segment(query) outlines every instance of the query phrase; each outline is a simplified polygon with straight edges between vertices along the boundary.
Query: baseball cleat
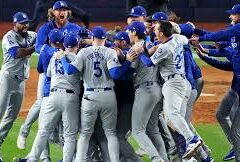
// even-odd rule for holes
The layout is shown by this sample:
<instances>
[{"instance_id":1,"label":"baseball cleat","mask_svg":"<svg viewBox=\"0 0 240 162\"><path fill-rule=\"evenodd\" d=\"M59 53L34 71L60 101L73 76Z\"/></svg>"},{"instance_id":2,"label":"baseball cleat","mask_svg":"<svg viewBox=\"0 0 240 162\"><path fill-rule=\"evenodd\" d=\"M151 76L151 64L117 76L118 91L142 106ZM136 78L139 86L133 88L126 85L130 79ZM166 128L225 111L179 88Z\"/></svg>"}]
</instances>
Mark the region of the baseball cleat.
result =
<instances>
[{"instance_id":1,"label":"baseball cleat","mask_svg":"<svg viewBox=\"0 0 240 162\"><path fill-rule=\"evenodd\" d=\"M183 156L181 157L184 159L189 159L194 155L197 150L202 144L202 142L198 136L194 136L187 144L186 150Z\"/></svg>"},{"instance_id":2,"label":"baseball cleat","mask_svg":"<svg viewBox=\"0 0 240 162\"><path fill-rule=\"evenodd\" d=\"M13 160L13 162L27 162L27 159L25 158L20 158L14 157Z\"/></svg>"},{"instance_id":3,"label":"baseball cleat","mask_svg":"<svg viewBox=\"0 0 240 162\"><path fill-rule=\"evenodd\" d=\"M214 162L214 160L209 156L205 159L201 160L201 162Z\"/></svg>"},{"instance_id":4,"label":"baseball cleat","mask_svg":"<svg viewBox=\"0 0 240 162\"><path fill-rule=\"evenodd\" d=\"M26 143L26 137L24 137L21 135L19 135L17 141L17 147L22 150L25 149Z\"/></svg>"},{"instance_id":5,"label":"baseball cleat","mask_svg":"<svg viewBox=\"0 0 240 162\"><path fill-rule=\"evenodd\" d=\"M228 161L234 159L235 159L235 153L233 149L231 149L227 155L223 158L224 161Z\"/></svg>"}]
</instances>

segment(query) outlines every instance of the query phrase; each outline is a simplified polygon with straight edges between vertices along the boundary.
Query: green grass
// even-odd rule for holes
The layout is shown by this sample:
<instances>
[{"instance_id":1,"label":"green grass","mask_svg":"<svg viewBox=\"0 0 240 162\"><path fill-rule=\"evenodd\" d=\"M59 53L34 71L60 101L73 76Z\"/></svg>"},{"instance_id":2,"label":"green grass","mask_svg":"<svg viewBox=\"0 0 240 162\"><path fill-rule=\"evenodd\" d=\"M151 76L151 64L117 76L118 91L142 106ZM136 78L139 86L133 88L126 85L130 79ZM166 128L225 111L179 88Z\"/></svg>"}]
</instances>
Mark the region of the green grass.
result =
<instances>
[{"instance_id":1,"label":"green grass","mask_svg":"<svg viewBox=\"0 0 240 162\"><path fill-rule=\"evenodd\" d=\"M219 126L220 125L214 124L216 125L206 124L197 124L196 127L199 133L206 143L211 149L212 150L212 154L216 162L220 162L222 161L222 157L229 151L229 145L227 140ZM21 125L23 121L23 119L17 119L17 120L14 124L14 125L9 134L2 147L2 149L4 161L11 162L13 157L25 157L29 152L36 133L37 131L37 124L34 124L31 130L30 136L28 137L26 150L18 150L16 146L16 142L19 130ZM51 145L51 157L53 162L55 162L60 159L61 159L62 155L61 149L59 146L55 145ZM130 141L136 150L139 147L133 138L130 138ZM149 162L151 161L147 158L149 157L144 157L144 162Z\"/></svg>"}]
</instances>

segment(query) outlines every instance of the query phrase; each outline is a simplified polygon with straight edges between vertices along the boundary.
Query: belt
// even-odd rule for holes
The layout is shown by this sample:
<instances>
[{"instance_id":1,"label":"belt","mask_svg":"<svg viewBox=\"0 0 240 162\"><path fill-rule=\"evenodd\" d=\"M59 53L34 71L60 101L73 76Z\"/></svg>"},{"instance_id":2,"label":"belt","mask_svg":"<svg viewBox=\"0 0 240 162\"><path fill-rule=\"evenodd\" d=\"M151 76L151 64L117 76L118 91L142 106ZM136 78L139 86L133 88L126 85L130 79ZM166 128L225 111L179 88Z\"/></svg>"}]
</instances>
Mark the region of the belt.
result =
<instances>
[{"instance_id":1,"label":"belt","mask_svg":"<svg viewBox=\"0 0 240 162\"><path fill-rule=\"evenodd\" d=\"M168 79L164 81L166 81L171 79L175 77L176 76L180 75L183 79L185 79L185 75L181 74L174 74L170 75L166 78Z\"/></svg>"},{"instance_id":2,"label":"belt","mask_svg":"<svg viewBox=\"0 0 240 162\"><path fill-rule=\"evenodd\" d=\"M61 89L53 88L52 87L51 92L55 92L59 90L61 91L65 91L66 93L70 93L74 94L76 93L72 90L68 89Z\"/></svg>"},{"instance_id":3,"label":"belt","mask_svg":"<svg viewBox=\"0 0 240 162\"><path fill-rule=\"evenodd\" d=\"M140 84L135 86L134 88L137 89L141 86L152 86L154 83L154 81L148 81L144 82Z\"/></svg>"},{"instance_id":4,"label":"belt","mask_svg":"<svg viewBox=\"0 0 240 162\"><path fill-rule=\"evenodd\" d=\"M109 87L105 87L107 88L86 88L86 91L98 91L96 92L104 91L108 91L113 89Z\"/></svg>"}]
</instances>

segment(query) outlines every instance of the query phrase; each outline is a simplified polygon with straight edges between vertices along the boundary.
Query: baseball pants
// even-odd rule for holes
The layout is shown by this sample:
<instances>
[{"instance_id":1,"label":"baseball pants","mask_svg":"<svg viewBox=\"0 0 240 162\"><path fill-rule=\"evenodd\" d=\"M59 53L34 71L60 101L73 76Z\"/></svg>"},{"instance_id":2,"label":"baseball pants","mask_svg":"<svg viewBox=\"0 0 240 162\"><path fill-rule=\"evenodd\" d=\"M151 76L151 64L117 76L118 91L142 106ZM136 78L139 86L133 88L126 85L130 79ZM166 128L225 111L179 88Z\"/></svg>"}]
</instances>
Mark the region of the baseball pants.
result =
<instances>
[{"instance_id":1,"label":"baseball pants","mask_svg":"<svg viewBox=\"0 0 240 162\"><path fill-rule=\"evenodd\" d=\"M0 87L2 87L2 91L0 94L0 118L2 119L0 125L0 147L7 136L9 132L12 127L13 123L16 119L19 113L21 106L25 89L25 82L21 80L19 80L13 77L8 74L2 72L0 75Z\"/></svg>"},{"instance_id":2,"label":"baseball pants","mask_svg":"<svg viewBox=\"0 0 240 162\"><path fill-rule=\"evenodd\" d=\"M44 149L47 145L47 142L49 138L50 134L53 130L55 126L62 117L64 133L64 137L63 158L63 162L72 162L74 154L76 150L75 148L76 144L76 138L78 130L79 120L80 109L79 108L79 98L78 94L72 93L67 93L66 89L59 89L59 88L54 91L50 93L46 106L42 107L40 113L40 118L39 129L36 137L31 151L29 155L28 161L32 162L38 161L40 154Z\"/></svg>"},{"instance_id":3,"label":"baseball pants","mask_svg":"<svg viewBox=\"0 0 240 162\"><path fill-rule=\"evenodd\" d=\"M181 112L186 112L186 110L181 110L181 108L187 108L181 105L183 104L187 91L187 85L186 80L179 75L175 75L175 77L166 81L163 85L162 91L164 98L163 109L165 118L167 123L169 127L176 131L185 137L186 140L190 140L194 135L190 129L185 119L185 115L181 115Z\"/></svg>"},{"instance_id":4,"label":"baseball pants","mask_svg":"<svg viewBox=\"0 0 240 162\"><path fill-rule=\"evenodd\" d=\"M226 136L230 143L232 144L231 133L231 129L232 123L230 117L231 111L234 111L234 109L238 108L238 96L236 92L232 89L230 88L226 93L221 102L218 108L216 113L216 117ZM237 102L236 103L236 104L233 103Z\"/></svg>"},{"instance_id":5,"label":"baseball pants","mask_svg":"<svg viewBox=\"0 0 240 162\"><path fill-rule=\"evenodd\" d=\"M102 126L108 142L108 146L109 154L111 161L115 162L119 162L119 145L116 133L117 113L117 103L115 93L113 90L106 90L106 91L102 89L103 90L85 91L84 94L82 101L81 114L81 131L79 141L78 139L76 158L76 162L88 162L87 155L89 145L89 141L91 136L94 131L94 127L98 114L99 114L102 122Z\"/></svg>"},{"instance_id":6,"label":"baseball pants","mask_svg":"<svg viewBox=\"0 0 240 162\"><path fill-rule=\"evenodd\" d=\"M158 122L160 110L161 107L157 104L160 102L161 98L161 89L158 83L154 81L152 85L145 85L144 83L137 88L135 92L135 98L133 106L132 115L132 134L140 146L142 148L146 151L153 161L154 160L160 160L164 159L164 160L168 161L165 146L163 140L159 131Z\"/></svg>"},{"instance_id":7,"label":"baseball pants","mask_svg":"<svg viewBox=\"0 0 240 162\"><path fill-rule=\"evenodd\" d=\"M29 135L30 129L33 123L38 119L40 111L43 95L43 86L45 78L45 77L44 73L40 73L42 74L39 74L38 82L37 93L37 99L33 105L31 107L29 111L26 119L22 126L21 126L19 134L24 137L27 137Z\"/></svg>"}]
</instances>

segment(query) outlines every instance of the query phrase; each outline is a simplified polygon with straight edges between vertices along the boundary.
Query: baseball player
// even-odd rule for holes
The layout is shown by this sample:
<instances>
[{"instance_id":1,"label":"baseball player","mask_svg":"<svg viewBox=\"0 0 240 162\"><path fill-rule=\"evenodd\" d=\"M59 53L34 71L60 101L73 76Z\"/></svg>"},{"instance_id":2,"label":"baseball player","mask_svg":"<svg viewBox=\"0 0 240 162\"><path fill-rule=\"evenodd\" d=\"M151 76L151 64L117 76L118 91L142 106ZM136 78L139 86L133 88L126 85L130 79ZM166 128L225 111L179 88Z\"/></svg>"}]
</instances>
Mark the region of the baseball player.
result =
<instances>
[{"instance_id":1,"label":"baseball player","mask_svg":"<svg viewBox=\"0 0 240 162\"><path fill-rule=\"evenodd\" d=\"M167 155L165 147L163 140L159 131L158 122L159 118L160 108L158 105L161 99L161 89L158 82L159 78L158 73L158 67L148 67L143 64L138 58L133 64L133 68L135 68L136 73L133 78L133 80L135 91L135 96L132 113L132 134L139 144L141 148L143 148L149 155L154 162L164 161L168 161ZM140 44L144 43L145 35L145 27L143 23L138 21L134 21L134 22L130 24L128 28L129 32L129 36L130 40L133 45L132 49L130 51Z\"/></svg>"},{"instance_id":2,"label":"baseball player","mask_svg":"<svg viewBox=\"0 0 240 162\"><path fill-rule=\"evenodd\" d=\"M147 14L146 9L144 7L140 6L136 6L132 8L130 13L128 15L127 20L127 24L131 24L133 21L137 21L144 22L146 18Z\"/></svg>"},{"instance_id":3,"label":"baseball player","mask_svg":"<svg viewBox=\"0 0 240 162\"><path fill-rule=\"evenodd\" d=\"M115 84L115 88L114 89L116 94L118 111L117 124L117 134L119 142L120 150L120 161L137 162L141 162L141 160L135 153L133 148L129 143L126 138L127 133L131 130L131 123L132 109L134 98L134 93L133 78L134 70L131 66L126 73L121 77L118 80L114 80ZM114 48L117 52L120 62L124 60L130 48L130 40L128 36L128 33L123 31L119 31L114 37L114 42L115 46Z\"/></svg>"},{"instance_id":4,"label":"baseball player","mask_svg":"<svg viewBox=\"0 0 240 162\"><path fill-rule=\"evenodd\" d=\"M71 14L71 12L68 7L66 3L63 1L59 1L55 2L51 10L50 8L49 11L48 16L50 21L42 25L39 29L37 34L36 45L36 52L39 53L41 49L44 44L48 43L48 35L50 31L56 28L60 30L65 33L77 32L80 30L80 26L76 24L69 22L68 20ZM24 123L21 127L17 141L17 145L19 149L25 149L26 141L26 139L30 131L30 128L32 124L36 121L39 115L42 100L43 92L44 73L39 75L38 86L37 95L37 99L33 105L32 106Z\"/></svg>"},{"instance_id":5,"label":"baseball player","mask_svg":"<svg viewBox=\"0 0 240 162\"><path fill-rule=\"evenodd\" d=\"M236 67L234 67L235 61L240 61L237 58L240 56L233 56L234 59L233 59L229 62L220 61L216 59L214 59L204 55L205 54L201 54L201 50L200 49L197 53L202 60L203 60L214 67L216 67L216 68L228 71L234 71L234 75L236 79L237 82L238 80L238 79L236 75L237 71L236 72ZM237 125L233 125L235 126L234 128L232 123L231 131L232 130L234 131L230 133L233 133L231 137L232 137L233 144L236 144L235 149L237 150L233 150L236 152L236 157L239 157L238 156L238 143L239 145L238 140L239 137L237 136L235 131L239 132L238 128L239 129ZM238 93L239 95L239 82L234 88ZM236 115L238 115L236 109L233 119L230 120L232 121L239 117L235 116ZM236 161L240 161L237 158L236 159ZM238 106L237 109L239 108Z\"/></svg>"},{"instance_id":6,"label":"baseball player","mask_svg":"<svg viewBox=\"0 0 240 162\"><path fill-rule=\"evenodd\" d=\"M116 79L120 77L125 70L130 66L130 62L137 55L128 55L127 59L122 66L119 62L115 50L104 47L106 35L106 31L103 27L97 26L92 30L93 34L93 46L81 49L77 56L76 60L70 64L66 62L66 56L61 59L64 69L68 74L72 74L79 71L83 71L84 88L85 86L84 95L82 100L81 115L81 136L78 142L77 152L76 157L76 161L80 162L87 161L87 156L86 158L90 138L93 132L94 125L98 114L98 112L102 121L102 126L108 141L108 148L111 161L118 162L119 160L119 147L118 140L116 134L117 110L117 106L115 94L113 90L114 83L112 78Z\"/></svg>"},{"instance_id":7,"label":"baseball player","mask_svg":"<svg viewBox=\"0 0 240 162\"><path fill-rule=\"evenodd\" d=\"M25 87L25 81L29 76L29 71L30 67L29 62L31 54L36 50L34 45L36 37L36 33L28 31L29 22L30 22L26 13L21 12L17 12L13 17L13 23L14 25L13 29L6 33L3 38L2 42L3 58L3 62L1 70L0 78L0 84L3 89L0 95L0 118L2 119L0 125L0 144L1 146L7 136L14 122L17 117L20 110L24 93ZM0 161L3 161L1 155L0 153Z\"/></svg>"},{"instance_id":8,"label":"baseball player","mask_svg":"<svg viewBox=\"0 0 240 162\"><path fill-rule=\"evenodd\" d=\"M238 96L234 93L237 92L236 87L239 87L234 85L238 84L237 83L237 76L234 76L233 79L231 89L227 92L218 109L216 116L221 126L224 131L230 142L230 144L232 140L234 140L230 138L233 137L230 130L232 129L231 122L232 121L228 118L233 108L234 110L234 104ZM206 33L205 31L205 35L201 36L200 35L200 39L210 39L215 41L220 40L231 40L227 42L228 49L232 50L230 52L230 53L234 53L238 52L239 48L237 36L237 33L233 33L227 37L229 38L227 39L222 39L222 32L212 33ZM239 22L240 4L235 4L232 9L227 11L227 12L231 14L229 18L230 18L232 22L230 23L234 26L239 25ZM230 160L234 158L234 154L233 150L230 150L229 154L224 157L225 160ZM231 55L225 53L224 55L231 61L232 59ZM236 30L237 32L237 28L229 27L229 30ZM221 46L226 47L226 43L224 42L223 46L222 44ZM213 50L209 50L209 52L213 53L215 51ZM224 54L224 49L220 47L220 51L221 49ZM226 32L230 32L227 29ZM215 54L209 54L212 55L217 55Z\"/></svg>"},{"instance_id":9,"label":"baseball player","mask_svg":"<svg viewBox=\"0 0 240 162\"><path fill-rule=\"evenodd\" d=\"M235 46L233 46L236 51L235 53L233 50L233 55L231 60L233 61L232 66L234 70L234 72L237 76L237 83L238 81L238 70L239 70L236 62L234 61L238 61L239 47L238 43L239 43L238 37L239 35L239 29L240 25L239 23L237 24L232 26L225 30L224 30L217 32L210 33L203 36L191 38L193 39L190 40L194 42L192 43L195 43L200 40L201 41L205 40L216 41L222 41L227 39L233 37L234 43L231 44ZM237 133L239 128L238 127L238 126L234 124L235 127L233 127L233 123L231 129L233 135L233 139L231 139L235 142L233 142L234 148L236 155L236 160L238 160L239 152L239 147L238 149L239 143L238 145L239 138L238 133ZM237 3L230 11L232 14L231 18L235 17L236 18L238 17L233 15L238 12L236 11L239 11L240 5L238 4Z\"/></svg>"},{"instance_id":10,"label":"baseball player","mask_svg":"<svg viewBox=\"0 0 240 162\"><path fill-rule=\"evenodd\" d=\"M157 51L150 58L143 54L140 55L141 61L148 66L159 65L161 75L165 82L163 85L162 91L164 98L163 108L164 112L165 118L169 126L175 131L183 135L187 142L187 144L183 158L190 159L195 151L201 146L201 141L198 136L194 135L190 129L184 117L185 116L179 112L183 112L181 108L187 89L186 91L185 69L183 55L183 45L189 44L186 37L176 34L172 34L172 26L170 22L158 22L154 28L156 36L162 43L158 47ZM174 98L174 100L171 99Z\"/></svg>"},{"instance_id":11,"label":"baseball player","mask_svg":"<svg viewBox=\"0 0 240 162\"><path fill-rule=\"evenodd\" d=\"M34 146L38 148L38 156L45 147L50 133L54 128L55 124L62 118L63 122L64 132L63 160L65 162L70 162L73 160L73 156L75 152L76 138L78 129L80 112L79 105L80 81L80 72L73 75L64 75L64 71L60 61L53 57L50 62L47 73L47 77L51 77L51 90L48 101L45 108L41 115L41 121L39 131L36 138L40 140L35 140ZM78 46L80 39L78 35L74 34L70 34L65 36L64 41L64 45L67 59L71 62L71 61L75 60L75 56L78 50ZM33 158L30 153L28 161L35 160L35 157Z\"/></svg>"}]
</instances>

